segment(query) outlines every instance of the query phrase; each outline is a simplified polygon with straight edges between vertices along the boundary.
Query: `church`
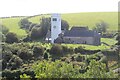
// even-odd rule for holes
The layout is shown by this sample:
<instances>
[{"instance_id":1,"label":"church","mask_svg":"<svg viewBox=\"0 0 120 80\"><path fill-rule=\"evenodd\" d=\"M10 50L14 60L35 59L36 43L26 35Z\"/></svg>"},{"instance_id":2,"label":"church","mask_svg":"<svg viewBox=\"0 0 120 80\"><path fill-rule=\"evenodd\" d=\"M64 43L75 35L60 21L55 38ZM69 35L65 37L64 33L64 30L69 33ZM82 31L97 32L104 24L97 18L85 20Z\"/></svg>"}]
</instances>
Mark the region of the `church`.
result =
<instances>
[{"instance_id":1,"label":"church","mask_svg":"<svg viewBox=\"0 0 120 80\"><path fill-rule=\"evenodd\" d=\"M89 30L87 26L73 26L70 30L64 31L61 30L61 18L60 14L52 14L51 19L51 31L47 34L51 36L46 36L47 41L49 39L51 43L60 43L75 44L81 44L96 45L100 45L101 43L101 38L100 34L95 31L91 30Z\"/></svg>"}]
</instances>

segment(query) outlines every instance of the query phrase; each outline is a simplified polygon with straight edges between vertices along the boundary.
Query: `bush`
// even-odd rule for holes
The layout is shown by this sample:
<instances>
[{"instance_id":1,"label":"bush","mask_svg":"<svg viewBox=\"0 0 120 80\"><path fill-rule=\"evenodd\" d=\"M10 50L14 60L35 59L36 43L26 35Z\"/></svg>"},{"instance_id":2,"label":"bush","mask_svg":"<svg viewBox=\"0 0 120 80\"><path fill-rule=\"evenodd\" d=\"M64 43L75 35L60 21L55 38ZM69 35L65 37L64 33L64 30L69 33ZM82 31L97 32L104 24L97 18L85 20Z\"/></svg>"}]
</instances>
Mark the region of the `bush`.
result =
<instances>
[{"instance_id":1,"label":"bush","mask_svg":"<svg viewBox=\"0 0 120 80\"><path fill-rule=\"evenodd\" d=\"M44 54L44 59L48 60L49 56L49 55L46 51Z\"/></svg>"},{"instance_id":2,"label":"bush","mask_svg":"<svg viewBox=\"0 0 120 80\"><path fill-rule=\"evenodd\" d=\"M76 61L81 62L85 60L85 56L79 55L76 57Z\"/></svg>"},{"instance_id":3,"label":"bush","mask_svg":"<svg viewBox=\"0 0 120 80\"><path fill-rule=\"evenodd\" d=\"M11 32L8 32L6 35L6 41L7 43L11 43L18 42L18 39L16 34Z\"/></svg>"},{"instance_id":4,"label":"bush","mask_svg":"<svg viewBox=\"0 0 120 80\"><path fill-rule=\"evenodd\" d=\"M8 62L4 59L2 59L2 70L6 69L7 63Z\"/></svg>"},{"instance_id":5,"label":"bush","mask_svg":"<svg viewBox=\"0 0 120 80\"><path fill-rule=\"evenodd\" d=\"M41 46L34 46L33 51L33 55L36 57L42 56L44 52L44 48Z\"/></svg>"},{"instance_id":6,"label":"bush","mask_svg":"<svg viewBox=\"0 0 120 80\"><path fill-rule=\"evenodd\" d=\"M102 63L98 61L92 60L89 65L88 68L87 72L85 73L86 75L85 74L86 78L114 78L115 77L114 74L110 74L109 72L109 75L106 71L106 69L105 64Z\"/></svg>"},{"instance_id":7,"label":"bush","mask_svg":"<svg viewBox=\"0 0 120 80\"><path fill-rule=\"evenodd\" d=\"M36 78L75 78L75 75L76 77L79 72L79 69L75 68L73 68L73 65L69 63L69 64L64 62L58 61L53 62L47 61L44 61L40 62L40 63L33 66L33 69L36 75Z\"/></svg>"},{"instance_id":8,"label":"bush","mask_svg":"<svg viewBox=\"0 0 120 80\"><path fill-rule=\"evenodd\" d=\"M21 40L24 42L30 42L31 40L30 36L28 34L26 37Z\"/></svg>"},{"instance_id":9,"label":"bush","mask_svg":"<svg viewBox=\"0 0 120 80\"><path fill-rule=\"evenodd\" d=\"M62 54L63 53L63 49L61 45L58 44L54 44L51 49L50 52L50 54L57 54L55 55Z\"/></svg>"},{"instance_id":10,"label":"bush","mask_svg":"<svg viewBox=\"0 0 120 80\"><path fill-rule=\"evenodd\" d=\"M80 46L77 48L75 48L75 53L80 53L85 51L84 48L85 47Z\"/></svg>"},{"instance_id":11,"label":"bush","mask_svg":"<svg viewBox=\"0 0 120 80\"><path fill-rule=\"evenodd\" d=\"M25 48L21 48L18 52L18 55L21 59L26 60L30 60L32 58L33 54L31 50Z\"/></svg>"},{"instance_id":12,"label":"bush","mask_svg":"<svg viewBox=\"0 0 120 80\"><path fill-rule=\"evenodd\" d=\"M2 59L3 59L8 62L11 58L13 55L11 51L9 50L5 50L7 51L2 51Z\"/></svg>"},{"instance_id":13,"label":"bush","mask_svg":"<svg viewBox=\"0 0 120 80\"><path fill-rule=\"evenodd\" d=\"M64 54L65 53L69 52L69 48L66 46L62 46L63 50Z\"/></svg>"},{"instance_id":14,"label":"bush","mask_svg":"<svg viewBox=\"0 0 120 80\"><path fill-rule=\"evenodd\" d=\"M22 59L15 55L13 55L9 62L9 66L10 64L9 68L11 66L12 71L14 69L15 69L19 68L22 64L23 60L22 62Z\"/></svg>"}]
</instances>

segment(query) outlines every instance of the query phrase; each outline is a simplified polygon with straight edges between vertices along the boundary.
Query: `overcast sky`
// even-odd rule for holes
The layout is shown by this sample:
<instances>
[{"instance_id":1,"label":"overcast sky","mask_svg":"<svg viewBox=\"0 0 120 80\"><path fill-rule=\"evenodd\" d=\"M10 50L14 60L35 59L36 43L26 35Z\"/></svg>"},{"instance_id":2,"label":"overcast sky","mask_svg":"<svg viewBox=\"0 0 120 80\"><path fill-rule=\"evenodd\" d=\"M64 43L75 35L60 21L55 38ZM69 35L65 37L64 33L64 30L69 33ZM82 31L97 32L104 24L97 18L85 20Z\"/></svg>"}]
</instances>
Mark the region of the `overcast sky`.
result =
<instances>
[{"instance_id":1,"label":"overcast sky","mask_svg":"<svg viewBox=\"0 0 120 80\"><path fill-rule=\"evenodd\" d=\"M0 0L0 17L11 16L30 16L39 14L54 13L70 13L87 12L105 12L114 11L118 11L118 1L120 0Z\"/></svg>"}]
</instances>

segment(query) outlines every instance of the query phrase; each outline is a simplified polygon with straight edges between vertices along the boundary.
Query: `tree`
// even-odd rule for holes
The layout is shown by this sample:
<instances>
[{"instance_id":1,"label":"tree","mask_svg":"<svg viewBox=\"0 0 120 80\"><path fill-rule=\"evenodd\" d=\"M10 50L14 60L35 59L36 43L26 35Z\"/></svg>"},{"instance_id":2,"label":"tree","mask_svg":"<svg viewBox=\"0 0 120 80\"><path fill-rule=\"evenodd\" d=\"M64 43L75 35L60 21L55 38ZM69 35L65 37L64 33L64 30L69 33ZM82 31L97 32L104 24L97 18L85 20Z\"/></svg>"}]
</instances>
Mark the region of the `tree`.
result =
<instances>
[{"instance_id":1,"label":"tree","mask_svg":"<svg viewBox=\"0 0 120 80\"><path fill-rule=\"evenodd\" d=\"M27 18L23 18L25 19L21 19L19 23L20 27L25 29L29 29L29 28L31 24L31 22L29 22Z\"/></svg>"},{"instance_id":2,"label":"tree","mask_svg":"<svg viewBox=\"0 0 120 80\"><path fill-rule=\"evenodd\" d=\"M11 43L18 42L19 41L17 35L16 34L12 32L8 32L6 35L6 43Z\"/></svg>"},{"instance_id":3,"label":"tree","mask_svg":"<svg viewBox=\"0 0 120 80\"><path fill-rule=\"evenodd\" d=\"M36 28L38 27L33 27L31 31L30 36L32 40L35 40L43 38L42 34L42 30L41 27Z\"/></svg>"},{"instance_id":4,"label":"tree","mask_svg":"<svg viewBox=\"0 0 120 80\"><path fill-rule=\"evenodd\" d=\"M51 24L50 22L50 18L42 18L41 20L40 27L41 25L41 30L42 32L41 31L42 37L45 37Z\"/></svg>"},{"instance_id":5,"label":"tree","mask_svg":"<svg viewBox=\"0 0 120 80\"><path fill-rule=\"evenodd\" d=\"M33 27L37 25L38 24L32 23L29 28L29 31L31 31Z\"/></svg>"},{"instance_id":6,"label":"tree","mask_svg":"<svg viewBox=\"0 0 120 80\"><path fill-rule=\"evenodd\" d=\"M48 31L49 29L51 32L51 19L50 18L46 18L42 17L40 21L40 24L31 24L31 27L30 25L29 29L31 32L31 34L30 35L33 40L38 39L45 38ZM61 23L62 30L68 30L69 28L69 24L66 22L68 21L62 20ZM27 21L26 20L26 22L27 22Z\"/></svg>"},{"instance_id":7,"label":"tree","mask_svg":"<svg viewBox=\"0 0 120 80\"><path fill-rule=\"evenodd\" d=\"M62 30L68 30L69 29L69 25L67 21L63 20L61 20L61 26Z\"/></svg>"},{"instance_id":8,"label":"tree","mask_svg":"<svg viewBox=\"0 0 120 80\"><path fill-rule=\"evenodd\" d=\"M0 25L1 29L0 28L0 33L1 31L3 35L4 33L4 35L8 33L9 31L9 30L6 26L2 25Z\"/></svg>"},{"instance_id":9,"label":"tree","mask_svg":"<svg viewBox=\"0 0 120 80\"><path fill-rule=\"evenodd\" d=\"M96 23L96 27L92 30L95 30L99 32L100 33L105 33L107 31L108 25L106 22L102 21L98 23Z\"/></svg>"}]
</instances>

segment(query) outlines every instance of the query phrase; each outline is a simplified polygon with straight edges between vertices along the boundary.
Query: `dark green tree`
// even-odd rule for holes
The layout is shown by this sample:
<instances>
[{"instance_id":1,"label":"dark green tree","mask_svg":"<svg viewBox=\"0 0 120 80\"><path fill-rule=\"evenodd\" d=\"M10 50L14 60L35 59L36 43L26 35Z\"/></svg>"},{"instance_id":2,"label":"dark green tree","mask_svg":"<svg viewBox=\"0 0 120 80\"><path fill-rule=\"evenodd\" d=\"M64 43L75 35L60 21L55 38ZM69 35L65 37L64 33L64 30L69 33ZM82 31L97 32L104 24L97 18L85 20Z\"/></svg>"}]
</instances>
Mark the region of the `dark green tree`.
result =
<instances>
[{"instance_id":1,"label":"dark green tree","mask_svg":"<svg viewBox=\"0 0 120 80\"><path fill-rule=\"evenodd\" d=\"M4 35L8 33L9 31L9 30L6 26L2 25L0 25L0 29L1 27L0 32L2 32L3 35L4 33Z\"/></svg>"},{"instance_id":2,"label":"dark green tree","mask_svg":"<svg viewBox=\"0 0 120 80\"><path fill-rule=\"evenodd\" d=\"M19 41L17 35L16 34L12 32L8 32L6 35L6 39L5 42L7 43L11 43L18 42Z\"/></svg>"},{"instance_id":3,"label":"dark green tree","mask_svg":"<svg viewBox=\"0 0 120 80\"><path fill-rule=\"evenodd\" d=\"M98 23L96 23L96 27L92 29L95 30L100 33L105 33L107 31L108 25L106 22L102 21Z\"/></svg>"}]
</instances>

